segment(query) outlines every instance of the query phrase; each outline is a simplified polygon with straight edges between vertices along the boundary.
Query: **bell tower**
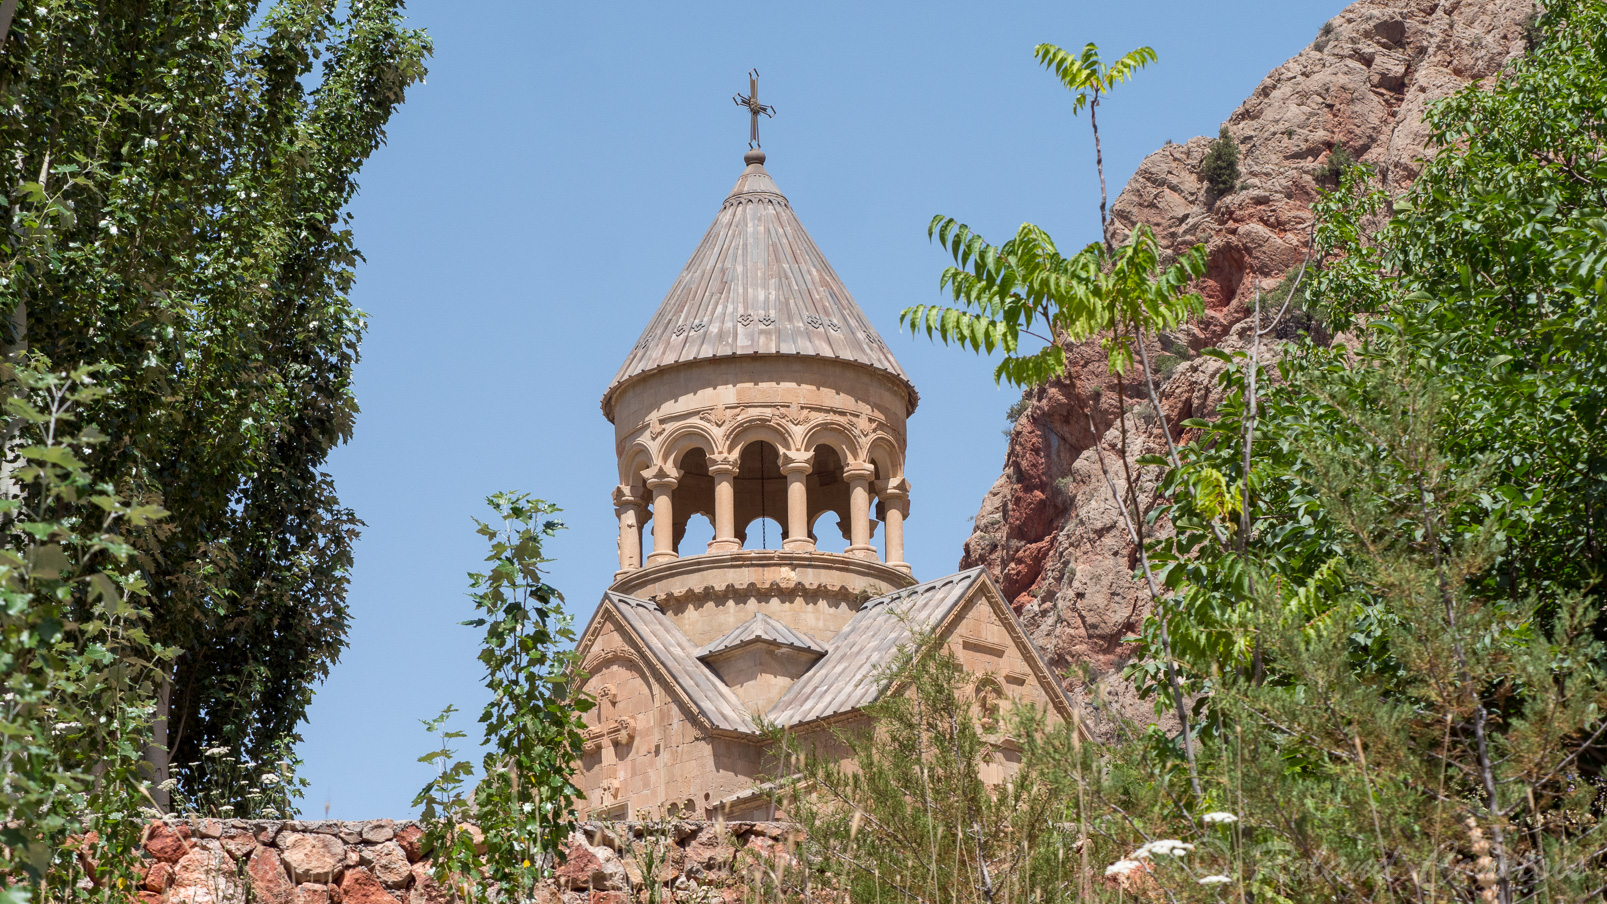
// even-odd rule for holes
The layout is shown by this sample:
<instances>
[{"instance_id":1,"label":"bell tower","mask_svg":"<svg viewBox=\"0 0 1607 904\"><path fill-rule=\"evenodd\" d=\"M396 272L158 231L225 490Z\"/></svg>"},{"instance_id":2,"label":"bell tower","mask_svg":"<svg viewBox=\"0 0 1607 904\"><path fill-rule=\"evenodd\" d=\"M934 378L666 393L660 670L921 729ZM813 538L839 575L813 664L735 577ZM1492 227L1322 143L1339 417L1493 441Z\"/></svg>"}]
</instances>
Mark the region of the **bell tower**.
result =
<instances>
[{"instance_id":1,"label":"bell tower","mask_svg":"<svg viewBox=\"0 0 1607 904\"><path fill-rule=\"evenodd\" d=\"M611 591L654 601L695 645L707 645L760 615L820 643L828 642L866 599L914 583L903 552L903 522L909 511L909 487L904 475L907 419L919 400L907 376L804 228L765 167L765 152L750 148L736 185L608 388L601 406L615 427L620 482L612 494L619 520L619 567ZM818 551L816 535L833 513L848 545L842 554ZM707 548L685 549L686 524L695 513L706 516L714 528ZM780 549L745 549L765 518L780 526Z\"/></svg>"},{"instance_id":2,"label":"bell tower","mask_svg":"<svg viewBox=\"0 0 1607 904\"><path fill-rule=\"evenodd\" d=\"M757 118L773 109L758 103L756 78L737 100L754 117L744 170L602 397L602 410L615 427L619 567L576 645L583 689L599 702L587 715L578 784L590 818L621 819L642 811L695 817L775 818L776 810L761 784L777 774L767 726L780 725L806 738L827 727L864 722L864 709L889 690L882 668L921 632L942 641L975 674L978 705L1009 698L1070 716L1070 705L998 590L980 567L916 584L904 559L903 528L911 492L904 475L907 421L919 399L910 381L802 225L766 169L757 142ZM713 534L707 545L688 539L688 520L706 516ZM816 541L834 519L846 545L831 553Z\"/></svg>"}]
</instances>

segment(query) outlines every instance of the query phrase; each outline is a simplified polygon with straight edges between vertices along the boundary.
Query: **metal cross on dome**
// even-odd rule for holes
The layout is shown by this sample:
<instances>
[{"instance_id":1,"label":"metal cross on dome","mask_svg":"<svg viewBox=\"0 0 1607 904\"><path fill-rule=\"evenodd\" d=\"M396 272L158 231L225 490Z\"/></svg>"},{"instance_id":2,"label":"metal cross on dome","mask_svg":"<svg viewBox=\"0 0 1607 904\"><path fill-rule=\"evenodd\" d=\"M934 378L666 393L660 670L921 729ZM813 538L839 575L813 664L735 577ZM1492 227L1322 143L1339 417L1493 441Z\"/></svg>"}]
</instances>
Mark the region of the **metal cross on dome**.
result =
<instances>
[{"instance_id":1,"label":"metal cross on dome","mask_svg":"<svg viewBox=\"0 0 1607 904\"><path fill-rule=\"evenodd\" d=\"M759 118L760 114L773 118L776 112L773 106L761 104L758 98L757 81L759 74L756 69L752 69L749 74L750 82L750 91L748 95L737 94L733 96L734 103L747 108L751 114L750 131L750 149L760 147L759 132Z\"/></svg>"}]
</instances>

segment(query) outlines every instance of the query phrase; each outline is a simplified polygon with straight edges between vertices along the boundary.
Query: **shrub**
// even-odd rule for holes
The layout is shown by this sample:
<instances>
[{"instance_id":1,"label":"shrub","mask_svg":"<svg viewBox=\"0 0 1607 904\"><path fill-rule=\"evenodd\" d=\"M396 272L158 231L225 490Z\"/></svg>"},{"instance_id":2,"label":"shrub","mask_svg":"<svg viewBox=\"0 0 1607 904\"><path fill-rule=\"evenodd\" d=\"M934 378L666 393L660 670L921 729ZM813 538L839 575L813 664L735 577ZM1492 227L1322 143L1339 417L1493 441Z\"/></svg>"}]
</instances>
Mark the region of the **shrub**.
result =
<instances>
[{"instance_id":1,"label":"shrub","mask_svg":"<svg viewBox=\"0 0 1607 904\"><path fill-rule=\"evenodd\" d=\"M1318 171L1318 179L1319 183L1337 187L1351 167L1355 166L1357 162L1355 157L1342 145L1336 144L1330 153L1327 161Z\"/></svg>"},{"instance_id":2,"label":"shrub","mask_svg":"<svg viewBox=\"0 0 1607 904\"><path fill-rule=\"evenodd\" d=\"M1224 124L1220 130L1218 138L1212 141L1201 167L1201 176L1208 183L1210 196L1214 199L1232 192L1239 182L1240 172L1238 165L1239 157L1239 146Z\"/></svg>"},{"instance_id":3,"label":"shrub","mask_svg":"<svg viewBox=\"0 0 1607 904\"><path fill-rule=\"evenodd\" d=\"M1317 37L1313 42L1313 46L1316 50L1321 51L1327 47L1331 40L1331 35L1334 29L1333 21L1329 20L1320 29Z\"/></svg>"},{"instance_id":4,"label":"shrub","mask_svg":"<svg viewBox=\"0 0 1607 904\"><path fill-rule=\"evenodd\" d=\"M1155 376L1160 380L1168 379L1181 363L1180 358L1171 354L1163 353L1155 356L1151 363Z\"/></svg>"}]
</instances>

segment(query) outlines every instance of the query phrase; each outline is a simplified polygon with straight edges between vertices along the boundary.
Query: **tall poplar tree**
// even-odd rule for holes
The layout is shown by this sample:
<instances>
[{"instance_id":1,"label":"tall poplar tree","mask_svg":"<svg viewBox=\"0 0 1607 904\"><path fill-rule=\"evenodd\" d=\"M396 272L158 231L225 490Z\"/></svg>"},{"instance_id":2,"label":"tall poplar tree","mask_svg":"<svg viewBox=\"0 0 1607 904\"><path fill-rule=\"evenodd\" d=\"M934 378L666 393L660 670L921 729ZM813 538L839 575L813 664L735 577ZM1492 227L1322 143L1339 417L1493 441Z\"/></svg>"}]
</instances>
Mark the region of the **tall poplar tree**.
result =
<instances>
[{"instance_id":1,"label":"tall poplar tree","mask_svg":"<svg viewBox=\"0 0 1607 904\"><path fill-rule=\"evenodd\" d=\"M410 85L422 80L431 46L424 32L404 26L401 0L280 0L271 4L198 0L28 0L18 8L0 56L0 193L8 210L0 282L0 309L9 315L5 353L43 357L56 369L105 361L112 392L83 416L111 438L94 449L90 467L130 499L163 506L172 516L132 537L149 584L154 638L181 651L172 665L166 746L175 762L199 762L201 749L229 745L240 756L263 761L293 739L313 691L345 646L348 612L344 599L359 520L339 500L324 465L331 448L350 438L357 409L350 382L365 322L348 298L358 258L347 209L361 164L385 141L385 126Z\"/></svg>"}]
</instances>

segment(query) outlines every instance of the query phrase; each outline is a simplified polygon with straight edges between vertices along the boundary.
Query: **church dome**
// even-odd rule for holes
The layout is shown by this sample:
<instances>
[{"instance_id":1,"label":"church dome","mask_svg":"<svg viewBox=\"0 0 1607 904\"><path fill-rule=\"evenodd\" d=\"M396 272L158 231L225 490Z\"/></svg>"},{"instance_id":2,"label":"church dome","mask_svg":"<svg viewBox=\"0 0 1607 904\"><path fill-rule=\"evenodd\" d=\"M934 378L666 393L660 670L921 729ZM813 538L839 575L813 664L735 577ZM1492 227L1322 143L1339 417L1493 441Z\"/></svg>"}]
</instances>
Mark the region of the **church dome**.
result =
<instances>
[{"instance_id":1,"label":"church dome","mask_svg":"<svg viewBox=\"0 0 1607 904\"><path fill-rule=\"evenodd\" d=\"M612 420L620 389L645 374L693 361L746 356L802 356L831 359L874 370L895 379L907 391L907 414L914 411L919 397L909 379L805 229L763 165L763 151L751 151L743 158L748 163L715 219L614 377L601 402L605 414Z\"/></svg>"}]
</instances>

